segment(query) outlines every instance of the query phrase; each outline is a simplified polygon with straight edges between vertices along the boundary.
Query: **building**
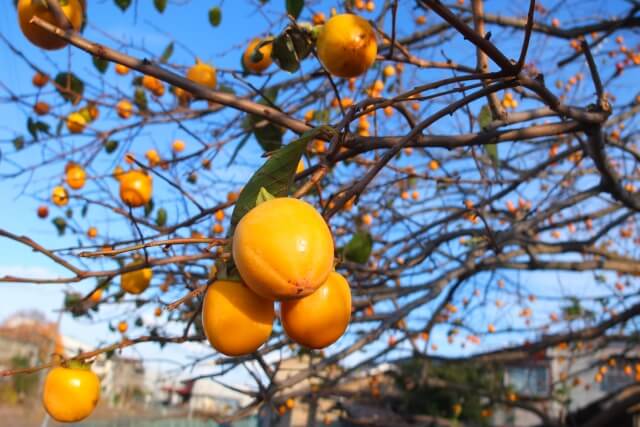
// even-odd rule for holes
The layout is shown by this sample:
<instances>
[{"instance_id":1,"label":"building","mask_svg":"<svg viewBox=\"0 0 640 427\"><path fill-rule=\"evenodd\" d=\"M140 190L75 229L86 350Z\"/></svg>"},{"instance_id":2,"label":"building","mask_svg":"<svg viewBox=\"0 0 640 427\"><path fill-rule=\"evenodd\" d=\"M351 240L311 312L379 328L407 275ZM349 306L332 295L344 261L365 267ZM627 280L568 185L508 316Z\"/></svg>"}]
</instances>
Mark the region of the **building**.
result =
<instances>
[{"instance_id":1,"label":"building","mask_svg":"<svg viewBox=\"0 0 640 427\"><path fill-rule=\"evenodd\" d=\"M565 343L534 355L528 360L505 366L504 382L519 398L535 400L532 404L543 412L556 419L565 417L570 413L573 417L591 410L602 411L618 400L616 393L635 384L640 378L640 351L625 338L604 337L603 340L571 345ZM495 413L493 421L496 426L530 427L540 424L540 419L533 413L519 409L504 409ZM640 408L635 408L614 424L619 427L640 427Z\"/></svg>"},{"instance_id":2,"label":"building","mask_svg":"<svg viewBox=\"0 0 640 427\"><path fill-rule=\"evenodd\" d=\"M59 334L57 324L46 320L45 316L38 312L27 312L14 315L4 321L0 326L0 370L33 366L49 362L54 353L69 357L81 352L94 350L92 346L70 337ZM143 400L146 394L144 365L141 360L123 357L114 354L109 356L102 354L93 360L92 369L101 379L101 383L103 400L114 406L119 406ZM5 383L9 384L9 379L5 379Z\"/></svg>"}]
</instances>

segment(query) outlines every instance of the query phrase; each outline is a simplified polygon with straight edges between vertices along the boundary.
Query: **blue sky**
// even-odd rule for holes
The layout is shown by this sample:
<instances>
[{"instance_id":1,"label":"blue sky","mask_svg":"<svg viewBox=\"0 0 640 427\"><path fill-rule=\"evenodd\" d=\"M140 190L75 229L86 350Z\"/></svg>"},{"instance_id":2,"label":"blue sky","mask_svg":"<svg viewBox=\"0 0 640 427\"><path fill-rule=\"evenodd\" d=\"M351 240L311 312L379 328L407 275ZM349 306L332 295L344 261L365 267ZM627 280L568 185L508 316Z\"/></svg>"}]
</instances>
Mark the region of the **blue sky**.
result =
<instances>
[{"instance_id":1,"label":"blue sky","mask_svg":"<svg viewBox=\"0 0 640 427\"><path fill-rule=\"evenodd\" d=\"M116 43L103 35L108 33L115 39L129 42L159 54L172 39L165 31L175 37L176 47L170 62L186 65L193 63L193 54L222 68L237 70L241 51L249 39L281 28L281 2L272 1L265 18L246 2L224 2L222 25L215 29L208 24L207 11L218 2L197 0L181 6L170 3L163 15L158 14L148 1L140 1L136 20L133 8L123 15L111 2L90 2L89 23L85 32L87 38L112 46ZM0 198L7 204L0 214L0 226L16 234L30 235L46 247L64 247L75 243L75 237L58 238L49 221L39 221L34 213L40 199L47 196L54 177L60 175L60 164L40 170L29 182L25 177L0 181ZM73 289L88 292L94 281L73 286L51 285L0 284L0 320L20 309L37 308L54 318L54 311L62 305L63 291ZM5 5L9 13L0 14L0 32L33 61L46 68L51 68L50 58L64 69L68 60L75 72L89 80L98 75L86 54L74 49L45 54L31 46L20 33L13 10ZM25 247L5 239L0 239L0 273L40 277L58 276L65 272L41 255L32 253ZM32 93L31 71L0 42L0 81L17 93ZM105 322L122 313L105 310L100 316L103 321L97 325L64 317L62 324L62 332L93 345L117 336L108 332ZM0 149L4 152L12 149L6 142L24 130L25 112L12 105L0 104ZM229 179L238 185L245 182L254 166L259 162L258 151L254 144L242 150L238 166L228 170L221 169L213 172L218 180ZM143 153L149 147L168 144L174 137L186 137L174 129L157 128L145 132L136 140L135 153ZM451 44L455 49L446 53L459 61L473 65L475 54L462 39ZM93 220L100 229L118 233L129 231L120 224L112 224L104 212L94 212ZM572 4L590 8L595 13L612 13L622 2L573 2ZM507 32L493 35L510 56L517 56L520 38L510 38ZM490 2L490 11L496 11L504 7L507 12L521 15L526 2L497 2ZM534 44L531 54L547 61L559 57L559 51ZM182 360L194 351L193 346L181 346L164 353L163 357L174 357ZM155 346L143 346L130 353L158 356ZM444 73L430 70L418 75L425 80L434 80ZM128 86L130 78L118 80L109 69L109 76L124 91ZM622 91L633 85L629 79L621 79L615 85ZM26 153L12 159L27 162L38 161ZM413 11L406 6L401 13L401 19L408 20ZM108 171L110 159L103 159L97 165ZM329 14L327 5L335 2L326 2L315 8ZM175 196L165 190L162 197L169 203ZM6 171L7 163L0 159L0 172ZM551 276L535 274L542 283ZM568 46L563 46L560 57L568 54ZM574 72L577 68L570 68L557 76ZM435 59L442 60L441 53L434 51ZM569 23L570 17L560 16L561 21ZM428 15L430 22L438 20L434 15ZM406 34L412 27L400 30ZM549 292L559 292L557 286ZM152 308L142 314L148 316ZM579 69L584 69L584 64L578 64ZM7 94L1 89L0 97ZM232 78L225 74L223 80ZM460 350L451 348L452 353Z\"/></svg>"}]
</instances>

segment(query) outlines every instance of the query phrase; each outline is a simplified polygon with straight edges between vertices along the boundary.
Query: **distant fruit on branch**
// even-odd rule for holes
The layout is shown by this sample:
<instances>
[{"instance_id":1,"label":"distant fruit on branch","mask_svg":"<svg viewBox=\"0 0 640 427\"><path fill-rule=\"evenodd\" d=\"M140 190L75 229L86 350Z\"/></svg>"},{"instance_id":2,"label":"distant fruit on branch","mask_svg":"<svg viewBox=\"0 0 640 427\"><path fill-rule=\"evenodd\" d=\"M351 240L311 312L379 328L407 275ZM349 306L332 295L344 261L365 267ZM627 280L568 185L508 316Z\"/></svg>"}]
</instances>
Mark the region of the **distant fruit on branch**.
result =
<instances>
[{"instance_id":1,"label":"distant fruit on branch","mask_svg":"<svg viewBox=\"0 0 640 427\"><path fill-rule=\"evenodd\" d=\"M331 74L338 77L349 78L359 76L368 70L375 60L377 53L377 42L374 30L367 20L356 15L350 14L340 14L332 17L321 29L317 40L317 50L320 61Z\"/></svg>"},{"instance_id":2,"label":"distant fruit on branch","mask_svg":"<svg viewBox=\"0 0 640 427\"><path fill-rule=\"evenodd\" d=\"M122 201L127 205L131 207L138 207L146 205L151 200L152 194L152 177L140 170L132 170L119 175L120 189L120 196Z\"/></svg>"},{"instance_id":3,"label":"distant fruit on branch","mask_svg":"<svg viewBox=\"0 0 640 427\"><path fill-rule=\"evenodd\" d=\"M17 6L19 22L21 30L27 39L35 45L41 48L49 50L55 50L60 49L66 46L67 42L61 38L31 22L32 17L37 17L53 25L59 26L53 13L45 2L41 0L19 0ZM60 4L63 13L75 31L79 31L82 26L84 18L83 9L80 0L69 0Z\"/></svg>"}]
</instances>

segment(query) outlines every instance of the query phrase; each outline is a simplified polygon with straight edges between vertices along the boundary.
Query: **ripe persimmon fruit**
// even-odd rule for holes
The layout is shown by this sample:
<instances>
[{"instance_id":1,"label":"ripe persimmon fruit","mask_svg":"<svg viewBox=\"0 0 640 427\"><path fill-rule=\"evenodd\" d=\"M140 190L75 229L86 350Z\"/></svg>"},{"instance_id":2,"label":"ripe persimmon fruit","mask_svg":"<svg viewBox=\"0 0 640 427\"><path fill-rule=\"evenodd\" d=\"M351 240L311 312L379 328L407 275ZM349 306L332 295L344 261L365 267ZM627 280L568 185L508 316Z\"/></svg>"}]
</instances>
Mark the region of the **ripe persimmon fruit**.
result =
<instances>
[{"instance_id":1,"label":"ripe persimmon fruit","mask_svg":"<svg viewBox=\"0 0 640 427\"><path fill-rule=\"evenodd\" d=\"M140 294L147 289L153 276L152 268L145 268L128 272L122 274L121 281L121 289L128 293L136 295ZM139 260L128 264L125 267L130 267L138 264Z\"/></svg>"},{"instance_id":2,"label":"ripe persimmon fruit","mask_svg":"<svg viewBox=\"0 0 640 427\"><path fill-rule=\"evenodd\" d=\"M260 204L251 210L240 220L233 236L232 253L235 264L244 282L256 293L271 300L298 298L311 294L325 282L333 267L334 255L334 247L332 235L326 222L313 206L306 202L295 198L274 198Z\"/></svg>"},{"instance_id":3,"label":"ripe persimmon fruit","mask_svg":"<svg viewBox=\"0 0 640 427\"><path fill-rule=\"evenodd\" d=\"M38 47L49 50L55 50L60 49L68 44L65 40L42 28L30 22L33 17L37 17L49 23L57 26L58 24L53 13L45 2L38 0L19 0L17 6L19 24L22 32L29 41ZM69 0L60 4L62 11L75 31L79 31L82 26L84 18L84 13L80 0Z\"/></svg>"},{"instance_id":4,"label":"ripe persimmon fruit","mask_svg":"<svg viewBox=\"0 0 640 427\"><path fill-rule=\"evenodd\" d=\"M127 205L131 207L138 207L146 205L151 200L152 194L152 177L140 170L132 170L119 175L120 189L120 196L122 201Z\"/></svg>"},{"instance_id":5,"label":"ripe persimmon fruit","mask_svg":"<svg viewBox=\"0 0 640 427\"><path fill-rule=\"evenodd\" d=\"M349 285L345 278L338 273L332 272L324 284L319 287L314 293L299 299L281 301L281 321L287 336L302 346L314 349L324 348L338 340L346 330L350 320L351 312L351 293Z\"/></svg>"},{"instance_id":6,"label":"ripe persimmon fruit","mask_svg":"<svg viewBox=\"0 0 640 427\"><path fill-rule=\"evenodd\" d=\"M222 280L213 283L209 288L205 296L202 311L202 322L205 333L212 346L219 352L229 356L238 356L251 353L258 349L270 336L275 315L273 302L256 294L241 282Z\"/></svg>"},{"instance_id":7,"label":"ripe persimmon fruit","mask_svg":"<svg viewBox=\"0 0 640 427\"><path fill-rule=\"evenodd\" d=\"M262 57L257 61L252 61L255 49L262 40L257 37L250 42L245 51L242 58L243 64L246 69L254 73L260 73L268 68L273 62L271 57L272 47L272 43L263 44L258 50Z\"/></svg>"},{"instance_id":8,"label":"ripe persimmon fruit","mask_svg":"<svg viewBox=\"0 0 640 427\"><path fill-rule=\"evenodd\" d=\"M346 78L356 77L364 73L374 63L377 53L377 44L375 32L367 20L356 15L350 14L341 14L332 17L324 25L320 31L317 41L318 57L327 70L335 76Z\"/></svg>"},{"instance_id":9,"label":"ripe persimmon fruit","mask_svg":"<svg viewBox=\"0 0 640 427\"><path fill-rule=\"evenodd\" d=\"M80 421L88 417L94 410L99 400L100 394L100 381L97 375L88 368L69 368L60 366L52 369L48 372L44 383L42 401L45 409L52 418L59 422L71 423Z\"/></svg>"}]
</instances>

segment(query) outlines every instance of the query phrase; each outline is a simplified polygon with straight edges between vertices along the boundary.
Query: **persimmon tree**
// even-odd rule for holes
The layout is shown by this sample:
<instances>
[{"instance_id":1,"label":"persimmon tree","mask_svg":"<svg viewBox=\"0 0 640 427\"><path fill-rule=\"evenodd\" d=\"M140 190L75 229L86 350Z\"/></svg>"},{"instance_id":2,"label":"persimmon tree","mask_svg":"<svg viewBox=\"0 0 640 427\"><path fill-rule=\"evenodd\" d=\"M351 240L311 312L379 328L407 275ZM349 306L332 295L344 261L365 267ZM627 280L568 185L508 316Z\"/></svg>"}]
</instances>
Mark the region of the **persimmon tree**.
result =
<instances>
[{"instance_id":1,"label":"persimmon tree","mask_svg":"<svg viewBox=\"0 0 640 427\"><path fill-rule=\"evenodd\" d=\"M230 358L211 350L217 377L255 361L256 388L245 391L253 402L226 419L245 415L264 407L286 412L288 399L345 399L342 385L371 365L411 357L426 362L444 359L489 371L509 362L524 361L552 347L569 350L573 357L585 357L615 332L631 346L636 335L638 258L636 212L640 206L636 120L640 99L634 84L640 59L637 36L639 5L632 1L573 5L558 1L502 2L421 0L414 2L257 1L213 6L200 31L219 26L227 8L246 7L266 21L269 32L238 31L236 48L224 51L242 66L221 69L201 59L211 56L203 43L195 53L181 45L178 28L166 48L157 52L104 35L91 39L76 15L65 14L65 7L81 7L85 23L99 29L100 19L85 2L46 0L49 16L36 16L20 24L47 48L63 46L72 62L25 55L16 42L2 35L3 49L32 70L34 90L17 94L9 82L1 82L4 103L23 111L27 127L16 125L2 142L2 178L46 177L50 186L29 194L43 202L33 208L41 218L53 217L52 231L76 237L77 244L60 249L43 247L36 236L20 236L5 228L0 234L59 264L69 274L50 278L2 277L0 281L30 286L93 283L90 292L68 294L65 308L74 316L89 316L106 304L131 307L117 326L123 336L118 342L72 357L86 362L100 354L147 342L176 346L189 341L206 342L200 319L204 294L217 279L237 276L231 244L238 221L262 199L287 196L304 199L320 212L333 234L335 269L347 279L352 293L352 314L346 335L321 352L294 345L277 320L267 342L251 354ZM319 48L321 37L336 37L353 27L322 27L334 14L358 14L371 27L377 48L372 66L354 52ZM517 407L535 413L543 425L571 425L566 411L551 415L498 381L477 382L472 391L486 418L496 406ZM308 367L283 380L277 374L279 361L302 352L312 355ZM193 2L154 1L157 14L194 6ZM454 394L461 386L445 377L428 384ZM61 363L57 362L2 372L3 376L30 373ZM162 327L135 320L150 310L163 319ZM551 387L584 387L568 373ZM112 231L104 232L91 219L97 215L108 216ZM340 67L355 57L361 66L352 77ZM116 0L114 6L129 14L138 2ZM464 415L464 402L458 402L445 417ZM372 400L385 397L372 381ZM607 416L593 418L589 425L606 425ZM637 403L640 394L635 393L621 410ZM175 55L193 57L190 62L174 62ZM339 376L326 373L337 364L342 368Z\"/></svg>"}]
</instances>

